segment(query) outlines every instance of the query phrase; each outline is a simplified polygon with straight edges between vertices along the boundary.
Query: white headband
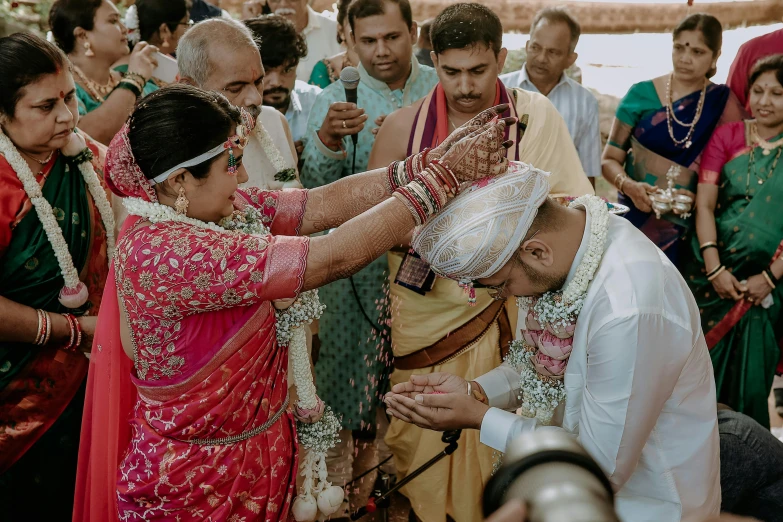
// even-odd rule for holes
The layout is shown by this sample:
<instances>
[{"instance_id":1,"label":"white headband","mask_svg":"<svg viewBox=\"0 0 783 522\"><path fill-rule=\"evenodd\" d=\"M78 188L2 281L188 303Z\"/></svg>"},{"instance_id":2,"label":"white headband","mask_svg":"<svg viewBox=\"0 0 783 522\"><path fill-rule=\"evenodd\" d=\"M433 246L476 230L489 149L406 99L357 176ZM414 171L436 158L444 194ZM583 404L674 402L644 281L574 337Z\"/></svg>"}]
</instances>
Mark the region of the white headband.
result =
<instances>
[{"instance_id":1,"label":"white headband","mask_svg":"<svg viewBox=\"0 0 783 522\"><path fill-rule=\"evenodd\" d=\"M214 148L196 157L179 164L169 169L151 180L153 185L161 183L168 179L174 172L180 169L198 165L218 155L226 149L225 141Z\"/></svg>"}]
</instances>

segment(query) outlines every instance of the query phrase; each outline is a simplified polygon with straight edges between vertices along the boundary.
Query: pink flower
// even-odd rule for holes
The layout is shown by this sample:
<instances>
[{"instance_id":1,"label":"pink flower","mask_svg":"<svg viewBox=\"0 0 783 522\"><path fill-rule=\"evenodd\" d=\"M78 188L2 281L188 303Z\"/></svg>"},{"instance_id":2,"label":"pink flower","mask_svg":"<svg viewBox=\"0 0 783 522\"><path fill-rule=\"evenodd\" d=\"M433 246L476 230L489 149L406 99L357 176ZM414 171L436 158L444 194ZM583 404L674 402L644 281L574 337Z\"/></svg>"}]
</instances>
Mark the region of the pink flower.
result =
<instances>
[{"instance_id":1,"label":"pink flower","mask_svg":"<svg viewBox=\"0 0 783 522\"><path fill-rule=\"evenodd\" d=\"M523 330L522 333L524 340L528 345L533 346L537 346L538 344L540 335L545 332L541 330L531 330Z\"/></svg>"},{"instance_id":2,"label":"pink flower","mask_svg":"<svg viewBox=\"0 0 783 522\"><path fill-rule=\"evenodd\" d=\"M527 330L542 330L543 328L537 320L535 315L531 310L527 315L525 323Z\"/></svg>"},{"instance_id":3,"label":"pink flower","mask_svg":"<svg viewBox=\"0 0 783 522\"><path fill-rule=\"evenodd\" d=\"M546 329L538 338L537 345L539 349L545 356L558 360L563 360L569 358L572 348L572 338L559 338Z\"/></svg>"},{"instance_id":4,"label":"pink flower","mask_svg":"<svg viewBox=\"0 0 783 522\"><path fill-rule=\"evenodd\" d=\"M562 379L567 365L568 360L557 360L547 356L541 352L538 352L532 359L532 361L536 370L539 374L557 379Z\"/></svg>"},{"instance_id":5,"label":"pink flower","mask_svg":"<svg viewBox=\"0 0 783 522\"><path fill-rule=\"evenodd\" d=\"M568 324L564 326L560 323L554 325L550 323L546 325L546 330L557 337L563 339L572 337L574 333L575 329L575 324Z\"/></svg>"}]
</instances>

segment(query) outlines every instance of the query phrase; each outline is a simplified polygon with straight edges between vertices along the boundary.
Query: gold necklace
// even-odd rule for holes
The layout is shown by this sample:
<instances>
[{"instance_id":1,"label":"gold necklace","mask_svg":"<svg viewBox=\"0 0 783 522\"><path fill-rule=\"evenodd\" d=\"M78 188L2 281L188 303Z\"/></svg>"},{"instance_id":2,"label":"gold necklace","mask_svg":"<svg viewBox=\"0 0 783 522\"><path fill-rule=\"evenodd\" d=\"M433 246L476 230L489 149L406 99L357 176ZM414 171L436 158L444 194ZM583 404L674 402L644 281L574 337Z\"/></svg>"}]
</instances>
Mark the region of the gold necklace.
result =
<instances>
[{"instance_id":1,"label":"gold necklace","mask_svg":"<svg viewBox=\"0 0 783 522\"><path fill-rule=\"evenodd\" d=\"M783 137L773 142L768 141L762 138L758 133L758 129L757 122L754 120L751 124L751 138L754 142L754 144L761 148L763 155L767 156L771 154L771 151L782 146L783 146Z\"/></svg>"},{"instance_id":2,"label":"gold necklace","mask_svg":"<svg viewBox=\"0 0 783 522\"><path fill-rule=\"evenodd\" d=\"M686 149L692 146L692 137L696 126L701 116L706 96L706 92L708 84L707 80L705 79L693 121L690 123L684 123L677 118L672 107L672 83L673 73L670 73L667 83L667 97L666 104L667 126L670 137L676 146L682 146L683 144ZM688 132L685 137L681 140L676 139L674 135L672 120L681 126L689 128Z\"/></svg>"},{"instance_id":3,"label":"gold necklace","mask_svg":"<svg viewBox=\"0 0 783 522\"><path fill-rule=\"evenodd\" d=\"M92 98L101 103L105 101L105 97L112 92L119 83L120 80L110 73L110 78L108 83L104 85L88 78L83 71L75 65L73 65L73 69L80 81Z\"/></svg>"},{"instance_id":4,"label":"gold necklace","mask_svg":"<svg viewBox=\"0 0 783 522\"><path fill-rule=\"evenodd\" d=\"M21 152L28 157L43 166L44 166L49 163L54 153L54 150L51 151L45 160L40 160L28 153L20 150Z\"/></svg>"}]
</instances>

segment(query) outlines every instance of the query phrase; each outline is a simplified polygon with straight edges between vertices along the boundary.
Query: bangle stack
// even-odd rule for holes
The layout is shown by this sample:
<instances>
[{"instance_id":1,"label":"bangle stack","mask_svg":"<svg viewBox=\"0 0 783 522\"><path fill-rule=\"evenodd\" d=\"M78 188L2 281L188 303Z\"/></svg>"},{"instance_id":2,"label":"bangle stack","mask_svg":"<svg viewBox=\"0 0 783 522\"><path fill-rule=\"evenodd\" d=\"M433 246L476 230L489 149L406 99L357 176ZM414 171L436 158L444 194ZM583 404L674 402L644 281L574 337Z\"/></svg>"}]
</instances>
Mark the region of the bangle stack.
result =
<instances>
[{"instance_id":1,"label":"bangle stack","mask_svg":"<svg viewBox=\"0 0 783 522\"><path fill-rule=\"evenodd\" d=\"M724 265L720 265L708 272L706 276L708 281L710 282L719 276L722 272L726 270L725 266Z\"/></svg>"},{"instance_id":2,"label":"bangle stack","mask_svg":"<svg viewBox=\"0 0 783 522\"><path fill-rule=\"evenodd\" d=\"M614 184L618 191L624 195L623 187L628 178L625 174L621 172L621 173L617 174L617 175L614 180Z\"/></svg>"},{"instance_id":3,"label":"bangle stack","mask_svg":"<svg viewBox=\"0 0 783 522\"><path fill-rule=\"evenodd\" d=\"M772 289L775 289L777 280L774 275L769 268L765 268L762 273L766 281Z\"/></svg>"},{"instance_id":4,"label":"bangle stack","mask_svg":"<svg viewBox=\"0 0 783 522\"><path fill-rule=\"evenodd\" d=\"M83 149L83 150L76 155L72 157L68 157L67 161L72 164L77 165L88 162L90 162L94 159L94 155L88 146Z\"/></svg>"},{"instance_id":5,"label":"bangle stack","mask_svg":"<svg viewBox=\"0 0 783 522\"><path fill-rule=\"evenodd\" d=\"M36 309L38 320L38 327L36 337L33 344L39 346L43 346L47 344L51 335L52 324L48 313L40 309Z\"/></svg>"},{"instance_id":6,"label":"bangle stack","mask_svg":"<svg viewBox=\"0 0 783 522\"><path fill-rule=\"evenodd\" d=\"M704 243L700 245L700 253L702 254L708 249L713 248L717 249L718 247L717 243L714 241L710 241Z\"/></svg>"},{"instance_id":7,"label":"bangle stack","mask_svg":"<svg viewBox=\"0 0 783 522\"><path fill-rule=\"evenodd\" d=\"M406 185L419 176L424 169L424 163L429 149L424 149L424 151L409 157L402 161L395 161L387 167L387 187L390 193L398 188Z\"/></svg>"},{"instance_id":8,"label":"bangle stack","mask_svg":"<svg viewBox=\"0 0 783 522\"><path fill-rule=\"evenodd\" d=\"M446 204L450 193L455 193L458 187L458 181L449 168L438 162L434 162L415 179L404 186L396 188L392 195L406 205L413 215L417 225L423 224L427 217L436 213Z\"/></svg>"},{"instance_id":9,"label":"bangle stack","mask_svg":"<svg viewBox=\"0 0 783 522\"><path fill-rule=\"evenodd\" d=\"M137 98L141 97L142 91L139 87L135 82L128 79L124 79L119 82L115 89L124 89L132 92L135 96Z\"/></svg>"},{"instance_id":10,"label":"bangle stack","mask_svg":"<svg viewBox=\"0 0 783 522\"><path fill-rule=\"evenodd\" d=\"M67 351L76 351L77 347L80 346L82 339L82 332L81 327L77 319L74 315L65 313L67 314L62 314L68 322L70 329L70 335L69 342L62 348Z\"/></svg>"}]
</instances>

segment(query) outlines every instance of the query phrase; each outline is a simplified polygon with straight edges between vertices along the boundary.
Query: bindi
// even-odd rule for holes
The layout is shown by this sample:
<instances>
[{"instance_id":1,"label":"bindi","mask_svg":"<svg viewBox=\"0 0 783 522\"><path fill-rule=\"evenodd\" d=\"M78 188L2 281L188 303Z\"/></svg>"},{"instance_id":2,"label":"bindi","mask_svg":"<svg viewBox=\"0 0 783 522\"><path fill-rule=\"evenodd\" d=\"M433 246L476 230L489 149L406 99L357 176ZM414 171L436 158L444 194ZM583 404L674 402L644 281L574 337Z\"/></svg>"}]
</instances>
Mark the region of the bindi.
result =
<instances>
[{"instance_id":1,"label":"bindi","mask_svg":"<svg viewBox=\"0 0 783 522\"><path fill-rule=\"evenodd\" d=\"M65 93L62 91L59 92L59 97L62 99L66 98L65 97Z\"/></svg>"}]
</instances>

